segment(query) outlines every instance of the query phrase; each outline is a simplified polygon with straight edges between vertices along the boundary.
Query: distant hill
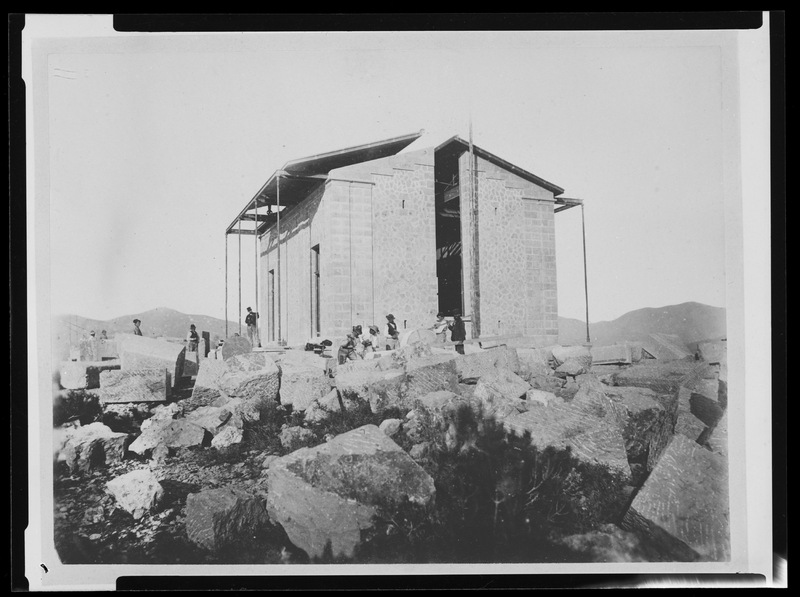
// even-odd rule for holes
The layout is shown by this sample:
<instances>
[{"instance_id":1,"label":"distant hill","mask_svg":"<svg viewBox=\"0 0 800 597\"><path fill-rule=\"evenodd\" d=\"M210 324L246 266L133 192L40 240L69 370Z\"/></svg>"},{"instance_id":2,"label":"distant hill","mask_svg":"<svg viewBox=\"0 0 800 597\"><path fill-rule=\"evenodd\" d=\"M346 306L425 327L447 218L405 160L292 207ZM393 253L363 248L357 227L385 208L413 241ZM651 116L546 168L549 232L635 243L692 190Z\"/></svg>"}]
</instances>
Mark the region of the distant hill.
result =
<instances>
[{"instance_id":1,"label":"distant hill","mask_svg":"<svg viewBox=\"0 0 800 597\"><path fill-rule=\"evenodd\" d=\"M643 340L653 333L658 333L674 335L690 346L700 341L726 337L726 309L693 302L688 302L657 308L644 308L629 312L612 321L590 323L590 335L592 344L596 346L612 345L620 342ZM586 327L585 322L575 319L559 317L559 343L564 345L584 343L586 338Z\"/></svg>"},{"instance_id":2,"label":"distant hill","mask_svg":"<svg viewBox=\"0 0 800 597\"><path fill-rule=\"evenodd\" d=\"M66 359L69 353L69 346L94 330L99 337L101 330L106 330L108 336L112 337L119 333L130 333L133 329L132 319L141 319L141 329L144 336L184 339L189 330L190 324L194 323L199 332L207 331L212 336L225 337L225 321L211 316L186 314L172 309L162 307L139 313L125 315L106 321L91 319L75 315L64 315L53 317L53 356L58 359ZM238 322L228 322L228 333L238 332Z\"/></svg>"}]
</instances>

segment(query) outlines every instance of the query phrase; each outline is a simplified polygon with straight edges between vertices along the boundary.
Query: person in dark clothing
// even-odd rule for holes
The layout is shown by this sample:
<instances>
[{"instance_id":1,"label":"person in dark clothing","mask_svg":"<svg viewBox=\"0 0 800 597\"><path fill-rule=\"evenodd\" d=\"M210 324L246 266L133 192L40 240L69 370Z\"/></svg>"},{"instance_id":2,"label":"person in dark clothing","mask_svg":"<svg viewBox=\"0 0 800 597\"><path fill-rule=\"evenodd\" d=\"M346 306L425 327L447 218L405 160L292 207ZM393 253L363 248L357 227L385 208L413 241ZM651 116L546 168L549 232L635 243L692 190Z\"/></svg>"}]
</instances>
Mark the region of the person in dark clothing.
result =
<instances>
[{"instance_id":1,"label":"person in dark clothing","mask_svg":"<svg viewBox=\"0 0 800 597\"><path fill-rule=\"evenodd\" d=\"M143 336L142 332L140 328L141 320L137 319L133 320L134 327L133 334L139 336Z\"/></svg>"},{"instance_id":2,"label":"person in dark clothing","mask_svg":"<svg viewBox=\"0 0 800 597\"><path fill-rule=\"evenodd\" d=\"M247 326L247 330L248 338L253 346L260 345L260 341L258 332L257 321L259 317L258 313L254 311L249 307L247 307L247 314L245 318L245 322Z\"/></svg>"},{"instance_id":3,"label":"person in dark clothing","mask_svg":"<svg viewBox=\"0 0 800 597\"><path fill-rule=\"evenodd\" d=\"M454 321L448 326L451 332L451 340L456 343L456 351L460 354L464 354L464 346L463 342L466 338L466 332L464 323L460 315L456 314L454 317Z\"/></svg>"},{"instance_id":4,"label":"person in dark clothing","mask_svg":"<svg viewBox=\"0 0 800 597\"><path fill-rule=\"evenodd\" d=\"M187 352L193 352L197 351L199 343L199 335L196 331L196 326L193 324L190 325L190 330L187 336Z\"/></svg>"},{"instance_id":5,"label":"person in dark clothing","mask_svg":"<svg viewBox=\"0 0 800 597\"><path fill-rule=\"evenodd\" d=\"M348 334L345 343L340 346L338 352L338 364L343 364L348 360L357 360L356 345L356 340L353 334Z\"/></svg>"},{"instance_id":6,"label":"person in dark clothing","mask_svg":"<svg viewBox=\"0 0 800 597\"><path fill-rule=\"evenodd\" d=\"M389 314L385 316L388 321L387 328L386 350L393 350L397 348L399 344L399 332L395 322L395 318L393 314Z\"/></svg>"}]
</instances>

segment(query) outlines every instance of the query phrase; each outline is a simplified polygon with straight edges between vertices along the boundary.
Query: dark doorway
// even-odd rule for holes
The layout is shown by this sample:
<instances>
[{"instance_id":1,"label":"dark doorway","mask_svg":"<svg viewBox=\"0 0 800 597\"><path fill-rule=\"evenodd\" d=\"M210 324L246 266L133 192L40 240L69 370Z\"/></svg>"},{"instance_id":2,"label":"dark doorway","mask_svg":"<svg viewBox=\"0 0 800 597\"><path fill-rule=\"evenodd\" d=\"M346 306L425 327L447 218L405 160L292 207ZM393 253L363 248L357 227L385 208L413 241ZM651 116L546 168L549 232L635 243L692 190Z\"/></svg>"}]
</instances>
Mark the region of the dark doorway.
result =
<instances>
[{"instance_id":1,"label":"dark doorway","mask_svg":"<svg viewBox=\"0 0 800 597\"><path fill-rule=\"evenodd\" d=\"M438 287L438 310L448 316L458 313L463 314L462 254L458 166L457 156L441 156L437 154L435 159L436 249L436 256Z\"/></svg>"}]
</instances>

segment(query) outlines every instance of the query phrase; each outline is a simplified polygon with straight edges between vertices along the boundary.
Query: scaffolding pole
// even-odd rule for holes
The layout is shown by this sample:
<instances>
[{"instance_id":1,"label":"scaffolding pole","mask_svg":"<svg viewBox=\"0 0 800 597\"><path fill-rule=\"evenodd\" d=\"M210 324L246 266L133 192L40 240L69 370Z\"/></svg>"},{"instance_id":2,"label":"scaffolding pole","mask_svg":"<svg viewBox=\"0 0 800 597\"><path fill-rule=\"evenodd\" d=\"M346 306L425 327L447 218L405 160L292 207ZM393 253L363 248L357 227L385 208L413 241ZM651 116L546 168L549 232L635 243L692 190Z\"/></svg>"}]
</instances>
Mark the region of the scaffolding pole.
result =
<instances>
[{"instance_id":1,"label":"scaffolding pole","mask_svg":"<svg viewBox=\"0 0 800 597\"><path fill-rule=\"evenodd\" d=\"M281 279L280 275L281 267L281 255L280 248L281 240L280 217L280 186L281 174L277 174L276 179L276 222L277 244L276 250L277 254L277 265L276 270L277 290L276 294L277 306L277 336L278 344L282 345L281 322Z\"/></svg>"},{"instance_id":2,"label":"scaffolding pole","mask_svg":"<svg viewBox=\"0 0 800 597\"><path fill-rule=\"evenodd\" d=\"M241 335L242 330L241 323L241 301L242 297L241 286L241 218L238 222L238 291L238 316L239 334Z\"/></svg>"},{"instance_id":3,"label":"scaffolding pole","mask_svg":"<svg viewBox=\"0 0 800 597\"><path fill-rule=\"evenodd\" d=\"M472 248L471 279L472 285L471 304L472 338L480 338L480 308L479 247L478 199L476 185L477 178L472 130L472 121L470 116L469 129L469 166L470 188L470 201L472 212Z\"/></svg>"},{"instance_id":4,"label":"scaffolding pole","mask_svg":"<svg viewBox=\"0 0 800 597\"><path fill-rule=\"evenodd\" d=\"M254 308L256 312L256 336L253 341L260 346L260 338L258 322L258 314L259 310L258 297L259 293L258 278L259 244L259 230L258 207L258 201L254 200L255 212L255 231L256 231L254 243L254 257L255 291L255 303Z\"/></svg>"},{"instance_id":5,"label":"scaffolding pole","mask_svg":"<svg viewBox=\"0 0 800 597\"><path fill-rule=\"evenodd\" d=\"M589 325L589 310L588 287L587 261L585 229L584 206L582 202L581 205L582 233L583 249L584 271L585 298L586 318L586 342L591 344Z\"/></svg>"},{"instance_id":6,"label":"scaffolding pole","mask_svg":"<svg viewBox=\"0 0 800 597\"><path fill-rule=\"evenodd\" d=\"M224 268L225 272L225 285L224 283L225 291L225 337L227 338L229 334L228 329L228 232L226 229L225 236L225 264Z\"/></svg>"}]
</instances>

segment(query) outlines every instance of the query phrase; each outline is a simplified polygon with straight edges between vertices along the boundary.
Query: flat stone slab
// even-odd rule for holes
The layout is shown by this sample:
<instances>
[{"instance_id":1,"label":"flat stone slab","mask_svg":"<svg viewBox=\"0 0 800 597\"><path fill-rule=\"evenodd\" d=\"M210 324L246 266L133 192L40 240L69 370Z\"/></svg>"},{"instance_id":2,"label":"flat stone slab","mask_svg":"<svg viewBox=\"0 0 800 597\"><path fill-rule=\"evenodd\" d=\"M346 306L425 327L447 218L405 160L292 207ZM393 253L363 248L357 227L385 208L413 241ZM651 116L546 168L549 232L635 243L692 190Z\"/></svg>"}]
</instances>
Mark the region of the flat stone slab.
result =
<instances>
[{"instance_id":1,"label":"flat stone slab","mask_svg":"<svg viewBox=\"0 0 800 597\"><path fill-rule=\"evenodd\" d=\"M334 556L351 556L361 540L361 531L370 528L379 506L389 508L406 500L424 506L430 503L435 493L434 481L403 450L375 425L367 425L336 437L324 444L311 448L302 448L272 462L267 472L267 510L271 519L283 527L292 543L314 558L322 556L328 543Z\"/></svg>"},{"instance_id":2,"label":"flat stone slab","mask_svg":"<svg viewBox=\"0 0 800 597\"><path fill-rule=\"evenodd\" d=\"M476 401L480 401L483 416L487 417L502 418L506 416L527 410L527 404L524 399L531 388L530 384L509 370L501 367L482 376L476 385L473 397Z\"/></svg>"},{"instance_id":3,"label":"flat stone slab","mask_svg":"<svg viewBox=\"0 0 800 597\"><path fill-rule=\"evenodd\" d=\"M269 519L262 501L257 497L242 489L234 487L218 488L189 494L186 501L186 531L190 541L209 551L215 551L222 547L233 543L244 535L250 533L268 523Z\"/></svg>"},{"instance_id":4,"label":"flat stone slab","mask_svg":"<svg viewBox=\"0 0 800 597\"><path fill-rule=\"evenodd\" d=\"M634 361L630 346L626 345L612 345L610 346L599 346L591 348L592 366L610 364L630 364Z\"/></svg>"},{"instance_id":5,"label":"flat stone slab","mask_svg":"<svg viewBox=\"0 0 800 597\"><path fill-rule=\"evenodd\" d=\"M148 368L146 369L126 369L108 370L100 372L100 402L104 404L111 403L146 402L165 402L169 395L169 372L163 368Z\"/></svg>"},{"instance_id":6,"label":"flat stone slab","mask_svg":"<svg viewBox=\"0 0 800 597\"><path fill-rule=\"evenodd\" d=\"M603 416L593 413L590 409L568 403L553 402L549 406L530 408L527 412L510 415L502 420L505 429L520 436L530 432L531 443L541 450L551 447L558 449L570 448L574 456L583 462L607 466L627 479L631 478L631 471L628 462L623 437L618 426Z\"/></svg>"},{"instance_id":7,"label":"flat stone slab","mask_svg":"<svg viewBox=\"0 0 800 597\"><path fill-rule=\"evenodd\" d=\"M457 356L454 360L460 382L471 383L476 383L479 378L499 367L507 369L515 373L520 372L520 363L516 349L504 346L496 348L481 350L473 353Z\"/></svg>"},{"instance_id":8,"label":"flat stone slab","mask_svg":"<svg viewBox=\"0 0 800 597\"><path fill-rule=\"evenodd\" d=\"M325 373L325 369L318 366L310 365L298 361L297 364L284 360L281 365L280 386L278 394L280 403L286 405L291 405L295 411L304 411L312 402L325 396L331 390L331 383ZM324 363L324 359L315 356L315 358Z\"/></svg>"},{"instance_id":9,"label":"flat stone slab","mask_svg":"<svg viewBox=\"0 0 800 597\"><path fill-rule=\"evenodd\" d=\"M638 533L656 543L679 561L729 561L730 555L728 473L726 459L681 435L676 434L645 483L634 499L623 520L623 526Z\"/></svg>"},{"instance_id":10,"label":"flat stone slab","mask_svg":"<svg viewBox=\"0 0 800 597\"><path fill-rule=\"evenodd\" d=\"M556 346L552 348L552 354L556 365L559 366L569 361L578 361L588 371L592 365L592 354L589 348L585 346Z\"/></svg>"},{"instance_id":11,"label":"flat stone slab","mask_svg":"<svg viewBox=\"0 0 800 597\"><path fill-rule=\"evenodd\" d=\"M95 389L100 387L100 373L103 371L121 369L121 362L117 359L113 360L101 361L67 361L60 364L59 371L59 382L62 388L67 389Z\"/></svg>"},{"instance_id":12,"label":"flat stone slab","mask_svg":"<svg viewBox=\"0 0 800 597\"><path fill-rule=\"evenodd\" d=\"M193 388L191 397L185 401L187 410L209 405L220 398L240 398L262 402L277 399L280 382L280 372L278 367L269 355L262 352L251 352L231 357L225 360L206 359L202 361Z\"/></svg>"},{"instance_id":13,"label":"flat stone slab","mask_svg":"<svg viewBox=\"0 0 800 597\"><path fill-rule=\"evenodd\" d=\"M163 340L128 334L120 334L115 339L117 344L122 370L165 368L169 373L170 386L175 387L182 377L186 350L185 346Z\"/></svg>"},{"instance_id":14,"label":"flat stone slab","mask_svg":"<svg viewBox=\"0 0 800 597\"><path fill-rule=\"evenodd\" d=\"M167 448L181 448L202 445L205 439L207 431L202 427L184 418L180 419L158 421L145 429L141 434L128 448L132 452L142 455L160 446Z\"/></svg>"}]
</instances>

